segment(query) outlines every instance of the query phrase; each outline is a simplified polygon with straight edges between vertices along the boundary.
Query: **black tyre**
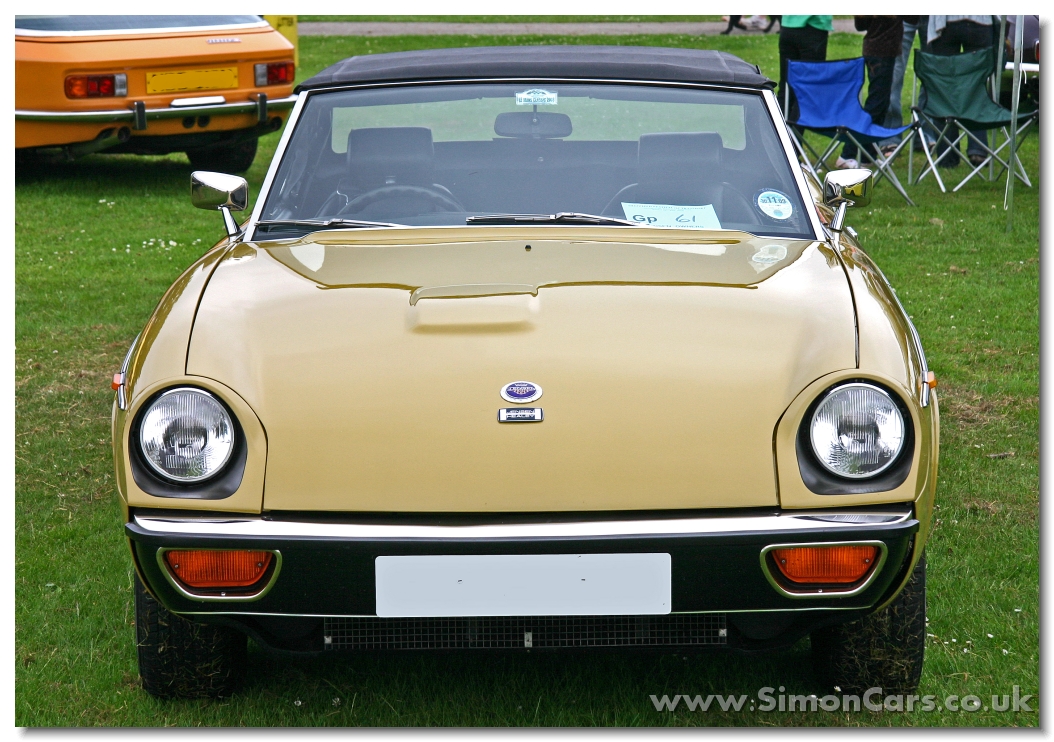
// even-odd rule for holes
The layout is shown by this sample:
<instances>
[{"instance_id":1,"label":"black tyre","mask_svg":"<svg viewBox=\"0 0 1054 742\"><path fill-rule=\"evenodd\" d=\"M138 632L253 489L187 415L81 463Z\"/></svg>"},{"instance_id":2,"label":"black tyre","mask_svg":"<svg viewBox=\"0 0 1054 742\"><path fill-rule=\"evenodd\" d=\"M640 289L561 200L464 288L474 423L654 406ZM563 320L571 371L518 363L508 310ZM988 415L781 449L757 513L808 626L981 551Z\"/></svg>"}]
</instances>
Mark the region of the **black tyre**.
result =
<instances>
[{"instance_id":1,"label":"black tyre","mask_svg":"<svg viewBox=\"0 0 1054 742\"><path fill-rule=\"evenodd\" d=\"M239 685L245 674L247 640L245 635L228 627L192 622L170 612L146 591L137 575L134 587L135 593L136 627L138 660L143 686L148 693L159 698L216 698L230 696Z\"/></svg>"},{"instance_id":2,"label":"black tyre","mask_svg":"<svg viewBox=\"0 0 1054 742\"><path fill-rule=\"evenodd\" d=\"M206 148L185 151L194 169L227 173L240 173L249 169L255 158L259 141L255 137L238 143Z\"/></svg>"},{"instance_id":3,"label":"black tyre","mask_svg":"<svg viewBox=\"0 0 1054 742\"><path fill-rule=\"evenodd\" d=\"M847 694L861 694L871 687L881 687L884 694L908 694L917 690L923 665L926 634L926 557L923 553L907 584L893 603L881 611L849 623L822 629L812 633L811 638L814 669L817 679L827 690L836 688Z\"/></svg>"}]
</instances>

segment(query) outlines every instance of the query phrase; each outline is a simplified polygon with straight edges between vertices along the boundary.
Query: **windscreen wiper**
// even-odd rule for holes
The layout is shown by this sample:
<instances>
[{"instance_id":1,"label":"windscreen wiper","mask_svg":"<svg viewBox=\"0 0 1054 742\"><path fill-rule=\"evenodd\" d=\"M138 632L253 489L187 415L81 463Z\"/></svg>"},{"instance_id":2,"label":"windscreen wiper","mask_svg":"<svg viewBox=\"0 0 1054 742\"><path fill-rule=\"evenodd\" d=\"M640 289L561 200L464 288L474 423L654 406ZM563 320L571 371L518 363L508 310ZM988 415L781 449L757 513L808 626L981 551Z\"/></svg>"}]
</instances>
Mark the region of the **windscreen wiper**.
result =
<instances>
[{"instance_id":1,"label":"windscreen wiper","mask_svg":"<svg viewBox=\"0 0 1054 742\"><path fill-rule=\"evenodd\" d=\"M631 226L640 226L638 223L617 218L574 212L562 212L555 214L499 214L471 216L466 219L466 224L493 224L497 225L512 224L585 224Z\"/></svg>"},{"instance_id":2,"label":"windscreen wiper","mask_svg":"<svg viewBox=\"0 0 1054 742\"><path fill-rule=\"evenodd\" d=\"M303 227L315 229L338 228L398 227L402 225L391 223L337 218L325 220L263 220L256 223L256 227Z\"/></svg>"}]
</instances>

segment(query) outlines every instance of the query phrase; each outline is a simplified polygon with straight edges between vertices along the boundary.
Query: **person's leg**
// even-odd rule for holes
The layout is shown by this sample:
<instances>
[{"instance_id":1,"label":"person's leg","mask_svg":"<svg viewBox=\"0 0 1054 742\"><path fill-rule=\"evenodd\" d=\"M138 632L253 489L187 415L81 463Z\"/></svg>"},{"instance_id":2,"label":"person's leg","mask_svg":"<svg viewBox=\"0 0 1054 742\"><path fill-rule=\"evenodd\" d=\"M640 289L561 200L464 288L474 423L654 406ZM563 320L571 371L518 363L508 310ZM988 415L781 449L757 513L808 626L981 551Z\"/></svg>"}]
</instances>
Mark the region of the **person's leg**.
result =
<instances>
[{"instance_id":1,"label":"person's leg","mask_svg":"<svg viewBox=\"0 0 1054 742\"><path fill-rule=\"evenodd\" d=\"M904 82L907 64L917 30L915 25L903 23L903 31L901 53L895 59L893 73L891 81L891 90L888 110L885 122L886 128L894 128L903 125L903 108L902 103Z\"/></svg>"},{"instance_id":2,"label":"person's leg","mask_svg":"<svg viewBox=\"0 0 1054 742\"><path fill-rule=\"evenodd\" d=\"M787 81L787 73L788 61L801 59L801 32L805 29L780 27L778 43L780 62L780 75L778 93L778 101L781 107L788 106L784 112L786 118L790 121L797 120L797 106L792 93L788 90ZM785 102L789 100L789 105Z\"/></svg>"},{"instance_id":3,"label":"person's leg","mask_svg":"<svg viewBox=\"0 0 1054 742\"><path fill-rule=\"evenodd\" d=\"M978 24L968 21L958 21L949 25L954 27L955 34L962 46L964 52L971 52L989 48L992 44L992 27ZM985 157L985 149L972 139L968 141L967 152L971 159L979 161ZM970 130L974 135L983 140L986 135L984 130Z\"/></svg>"},{"instance_id":4,"label":"person's leg","mask_svg":"<svg viewBox=\"0 0 1054 742\"><path fill-rule=\"evenodd\" d=\"M961 43L961 38L958 32L961 21L947 24L940 35L929 41L929 46L932 53L942 56L952 56L960 53ZM944 155L944 152L949 148L943 139L937 146L934 157L944 156L938 164L942 167L955 167L960 163L959 149ZM950 128L944 136L952 142L955 138L955 128ZM945 125L945 119L934 119L939 129L943 129Z\"/></svg>"},{"instance_id":5,"label":"person's leg","mask_svg":"<svg viewBox=\"0 0 1054 742\"><path fill-rule=\"evenodd\" d=\"M828 32L811 26L806 26L800 29L801 33L799 45L799 58L803 61L821 62L826 61L826 57L828 37ZM797 101L795 100L792 104L797 117Z\"/></svg>"},{"instance_id":6,"label":"person's leg","mask_svg":"<svg viewBox=\"0 0 1054 742\"><path fill-rule=\"evenodd\" d=\"M803 34L801 52L801 59L807 61L826 61L828 38L828 32L809 26L802 28Z\"/></svg>"},{"instance_id":7,"label":"person's leg","mask_svg":"<svg viewBox=\"0 0 1054 742\"><path fill-rule=\"evenodd\" d=\"M962 47L963 52L971 52L992 47L992 27L982 25L969 21L958 21L948 25L954 26L954 31Z\"/></svg>"},{"instance_id":8,"label":"person's leg","mask_svg":"<svg viewBox=\"0 0 1054 742\"><path fill-rule=\"evenodd\" d=\"M940 35L929 41L930 52L937 55L948 56L959 54L961 46L961 40L956 28L961 25L961 22L953 22L946 25Z\"/></svg>"},{"instance_id":9,"label":"person's leg","mask_svg":"<svg viewBox=\"0 0 1054 742\"><path fill-rule=\"evenodd\" d=\"M893 69L896 57L865 57L868 83L868 93L863 107L876 125L881 125L884 121L889 105ZM841 156L843 160L858 159L859 155L857 147L851 142L847 142L843 148Z\"/></svg>"},{"instance_id":10,"label":"person's leg","mask_svg":"<svg viewBox=\"0 0 1054 742\"><path fill-rule=\"evenodd\" d=\"M776 23L781 22L781 15L768 15L769 22L765 29L764 28L764 33L768 33L772 30Z\"/></svg>"},{"instance_id":11,"label":"person's leg","mask_svg":"<svg viewBox=\"0 0 1054 742\"><path fill-rule=\"evenodd\" d=\"M882 125L885 120L889 107L896 57L867 57L865 61L868 79L868 93L863 107L871 116L873 122L877 125Z\"/></svg>"},{"instance_id":12,"label":"person's leg","mask_svg":"<svg viewBox=\"0 0 1054 742\"><path fill-rule=\"evenodd\" d=\"M741 28L743 27L740 21L743 16L735 15L730 15L726 29L720 35L729 35L735 26Z\"/></svg>"}]
</instances>

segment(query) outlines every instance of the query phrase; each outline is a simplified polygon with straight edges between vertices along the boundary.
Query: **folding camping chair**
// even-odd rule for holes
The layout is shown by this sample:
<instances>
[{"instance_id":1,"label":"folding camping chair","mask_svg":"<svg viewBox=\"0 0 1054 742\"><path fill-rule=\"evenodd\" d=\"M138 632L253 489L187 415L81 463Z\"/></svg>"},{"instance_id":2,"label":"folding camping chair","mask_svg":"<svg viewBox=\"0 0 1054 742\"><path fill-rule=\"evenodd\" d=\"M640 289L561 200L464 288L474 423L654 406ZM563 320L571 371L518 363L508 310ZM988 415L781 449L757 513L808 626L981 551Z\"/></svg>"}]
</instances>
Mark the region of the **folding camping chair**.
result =
<instances>
[{"instance_id":1,"label":"folding camping chair","mask_svg":"<svg viewBox=\"0 0 1054 742\"><path fill-rule=\"evenodd\" d=\"M1000 156L1004 149L1009 149L1012 139L1007 129L1011 122L1012 112L992 100L986 87L987 79L996 72L994 48L949 56L935 55L916 49L914 60L915 84L921 83L926 92L925 106L912 106L913 122L938 132L933 151L923 148L927 163L914 182L918 182L932 171L943 193L947 191L936 166L947 156L959 157L960 141L967 139L983 149L985 157L952 190L957 191L976 174L991 181L997 179L1014 164L1012 170L1015 176L1031 188L1031 183L1017 155L1016 149L1022 138L1028 135L1039 111L1019 114L1015 151ZM1003 142L995 147L989 146L987 131L1002 131ZM983 170L994 161L1000 164L997 173L992 167L986 175ZM943 147L947 148L934 156Z\"/></svg>"},{"instance_id":2,"label":"folding camping chair","mask_svg":"<svg viewBox=\"0 0 1054 742\"><path fill-rule=\"evenodd\" d=\"M916 132L915 124L892 129L876 125L860 103L860 93L864 83L865 59L859 58L822 62L811 62L792 60L788 62L787 81L797 100L798 112L796 120L788 122L793 142L804 164L821 181L821 171L831 170L826 161L842 142L849 141L857 146L862 160L876 168L875 183L885 176L910 205L915 205L893 171L894 161L905 147L909 147ZM803 136L799 136L794 127L815 132L832 139L822 153L818 153ZM909 130L889 155L884 155L878 145L880 141L901 135ZM789 108L785 101L784 112L785 117Z\"/></svg>"}]
</instances>

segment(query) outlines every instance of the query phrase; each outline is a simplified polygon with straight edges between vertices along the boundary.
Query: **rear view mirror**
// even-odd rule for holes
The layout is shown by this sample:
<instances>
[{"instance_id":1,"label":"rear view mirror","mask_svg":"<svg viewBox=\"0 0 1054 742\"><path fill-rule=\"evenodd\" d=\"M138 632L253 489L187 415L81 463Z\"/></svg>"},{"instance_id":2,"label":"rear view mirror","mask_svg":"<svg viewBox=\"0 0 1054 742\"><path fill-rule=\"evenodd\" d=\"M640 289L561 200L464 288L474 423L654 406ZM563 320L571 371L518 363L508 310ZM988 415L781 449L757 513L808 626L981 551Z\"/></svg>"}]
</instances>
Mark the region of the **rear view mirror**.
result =
<instances>
[{"instance_id":1,"label":"rear view mirror","mask_svg":"<svg viewBox=\"0 0 1054 742\"><path fill-rule=\"evenodd\" d=\"M870 170L863 168L836 170L828 172L824 180L824 203L837 209L835 216L830 225L830 229L835 232L840 232L844 223L845 211L848 206L866 206L870 204L872 196L873 176Z\"/></svg>"},{"instance_id":2,"label":"rear view mirror","mask_svg":"<svg viewBox=\"0 0 1054 742\"><path fill-rule=\"evenodd\" d=\"M228 236L235 236L240 230L231 215L231 211L241 211L246 208L248 201L248 186L246 180L242 177L220 173L204 171L194 171L191 176L191 193L192 203L195 207L210 210L218 210L222 212Z\"/></svg>"},{"instance_id":3,"label":"rear view mirror","mask_svg":"<svg viewBox=\"0 0 1054 742\"><path fill-rule=\"evenodd\" d=\"M561 138L569 136L572 132L572 124L568 115L560 113L538 112L508 112L499 114L495 119L494 130L497 135L503 137L540 139Z\"/></svg>"}]
</instances>

